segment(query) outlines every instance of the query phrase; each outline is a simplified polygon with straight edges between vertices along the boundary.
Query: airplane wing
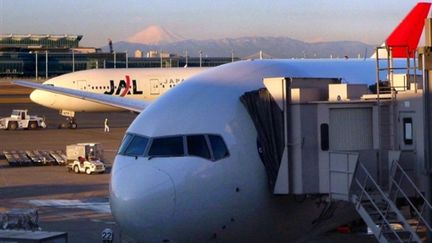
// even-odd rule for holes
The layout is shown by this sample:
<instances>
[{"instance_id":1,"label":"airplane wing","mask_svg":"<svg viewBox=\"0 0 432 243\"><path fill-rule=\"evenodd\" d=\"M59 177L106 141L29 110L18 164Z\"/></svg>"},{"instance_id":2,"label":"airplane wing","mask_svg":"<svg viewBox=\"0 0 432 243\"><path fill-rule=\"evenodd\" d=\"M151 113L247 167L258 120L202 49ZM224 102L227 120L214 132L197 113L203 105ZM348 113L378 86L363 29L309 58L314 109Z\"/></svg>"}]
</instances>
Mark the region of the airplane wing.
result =
<instances>
[{"instance_id":1,"label":"airplane wing","mask_svg":"<svg viewBox=\"0 0 432 243\"><path fill-rule=\"evenodd\" d=\"M24 81L20 80L16 80L11 83L21 86L42 90L59 94L73 97L85 100L96 102L102 104L125 109L137 112L140 112L146 108L151 103L145 101L125 98L121 97L94 93L83 91L66 88L40 84L32 82Z\"/></svg>"}]
</instances>

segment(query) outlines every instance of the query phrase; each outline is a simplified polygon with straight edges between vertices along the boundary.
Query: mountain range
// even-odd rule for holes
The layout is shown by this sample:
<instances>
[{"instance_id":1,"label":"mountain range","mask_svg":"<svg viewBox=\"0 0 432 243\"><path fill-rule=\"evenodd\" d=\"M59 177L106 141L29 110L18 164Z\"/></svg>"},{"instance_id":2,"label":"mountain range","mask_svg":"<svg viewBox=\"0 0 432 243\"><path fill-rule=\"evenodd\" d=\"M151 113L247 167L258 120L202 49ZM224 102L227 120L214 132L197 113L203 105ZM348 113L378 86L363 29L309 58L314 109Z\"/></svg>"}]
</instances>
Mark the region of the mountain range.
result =
<instances>
[{"instance_id":1,"label":"mountain range","mask_svg":"<svg viewBox=\"0 0 432 243\"><path fill-rule=\"evenodd\" d=\"M368 57L372 55L375 46L356 41L347 41L317 42L311 43L298 40L287 37L249 37L231 38L200 40L190 39L186 39L157 26L149 26L149 27L128 38L126 41L121 41L113 43L113 47L116 52L123 52L134 53L137 49L145 53L152 50L168 52L181 56L185 56L187 51L187 56L199 56L200 50L204 56L215 57L230 57L233 53L235 57L245 58L256 58L261 50L267 58L303 58L356 57ZM109 50L108 46L100 47L105 51Z\"/></svg>"}]
</instances>

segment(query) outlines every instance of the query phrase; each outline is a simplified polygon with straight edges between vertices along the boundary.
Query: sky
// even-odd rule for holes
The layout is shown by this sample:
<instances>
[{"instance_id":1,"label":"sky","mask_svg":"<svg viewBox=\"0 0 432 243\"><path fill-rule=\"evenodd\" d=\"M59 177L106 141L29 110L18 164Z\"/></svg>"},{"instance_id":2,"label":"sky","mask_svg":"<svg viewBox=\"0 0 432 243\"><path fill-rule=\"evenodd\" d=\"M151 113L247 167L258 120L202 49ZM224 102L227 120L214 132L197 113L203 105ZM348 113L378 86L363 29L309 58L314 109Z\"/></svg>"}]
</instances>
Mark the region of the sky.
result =
<instances>
[{"instance_id":1,"label":"sky","mask_svg":"<svg viewBox=\"0 0 432 243\"><path fill-rule=\"evenodd\" d=\"M125 40L129 37L151 25L161 26L169 31L188 39L208 39L231 38L255 36L284 36L308 42L348 40L380 45L389 34L418 1L411 0L286 0L116 0L0 0L0 34L79 34L84 36L81 42L81 46L92 46L99 47L107 44L107 39L111 38L113 42Z\"/></svg>"}]
</instances>

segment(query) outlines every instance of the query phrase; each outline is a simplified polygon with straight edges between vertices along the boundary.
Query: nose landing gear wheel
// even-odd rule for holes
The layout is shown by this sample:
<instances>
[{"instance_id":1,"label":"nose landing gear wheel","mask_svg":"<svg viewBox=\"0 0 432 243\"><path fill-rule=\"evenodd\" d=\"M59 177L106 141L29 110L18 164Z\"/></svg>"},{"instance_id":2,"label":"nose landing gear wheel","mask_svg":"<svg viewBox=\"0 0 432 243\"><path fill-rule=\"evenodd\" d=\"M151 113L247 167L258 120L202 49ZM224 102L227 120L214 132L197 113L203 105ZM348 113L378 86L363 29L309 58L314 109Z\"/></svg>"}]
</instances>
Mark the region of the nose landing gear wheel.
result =
<instances>
[{"instance_id":1,"label":"nose landing gear wheel","mask_svg":"<svg viewBox=\"0 0 432 243\"><path fill-rule=\"evenodd\" d=\"M66 123L59 124L58 128L61 129L67 128L72 129L77 129L78 126L75 120L75 118L71 117L72 118L68 117Z\"/></svg>"}]
</instances>

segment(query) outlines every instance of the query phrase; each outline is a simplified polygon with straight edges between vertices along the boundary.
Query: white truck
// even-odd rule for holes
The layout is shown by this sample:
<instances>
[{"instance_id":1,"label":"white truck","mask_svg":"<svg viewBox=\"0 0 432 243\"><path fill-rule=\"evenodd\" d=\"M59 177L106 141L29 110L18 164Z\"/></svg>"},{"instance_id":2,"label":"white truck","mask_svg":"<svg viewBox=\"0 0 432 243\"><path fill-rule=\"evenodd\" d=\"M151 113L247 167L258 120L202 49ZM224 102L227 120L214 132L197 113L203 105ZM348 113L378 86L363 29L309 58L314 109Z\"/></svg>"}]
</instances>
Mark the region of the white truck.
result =
<instances>
[{"instance_id":1,"label":"white truck","mask_svg":"<svg viewBox=\"0 0 432 243\"><path fill-rule=\"evenodd\" d=\"M10 116L10 117L1 118L0 121L0 129L14 130L19 129L29 129L46 128L46 124L45 123L44 118L36 116L30 115L29 115L27 110L21 110L15 109Z\"/></svg>"},{"instance_id":2,"label":"white truck","mask_svg":"<svg viewBox=\"0 0 432 243\"><path fill-rule=\"evenodd\" d=\"M69 171L73 171L76 173L84 173L88 174L97 173L105 173L105 166L103 162L103 149L101 144L97 143L79 143L77 144L67 145L66 147L67 167Z\"/></svg>"}]
</instances>

